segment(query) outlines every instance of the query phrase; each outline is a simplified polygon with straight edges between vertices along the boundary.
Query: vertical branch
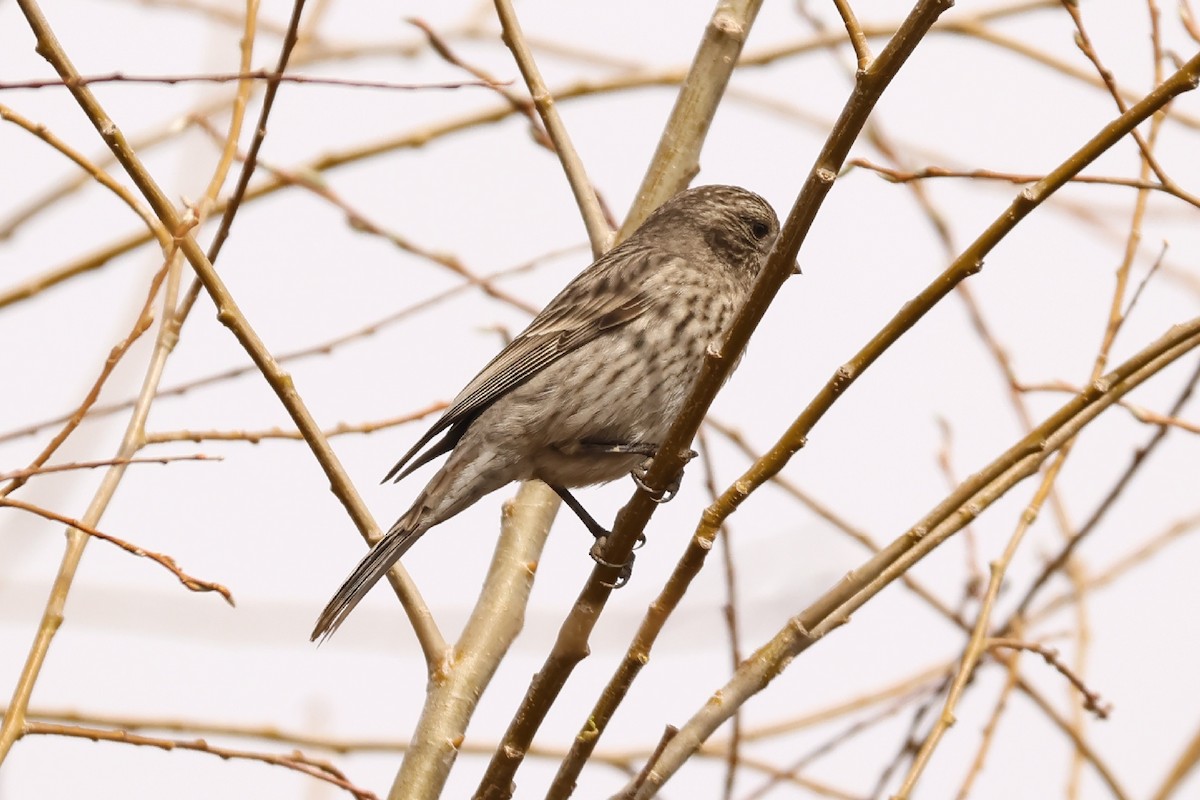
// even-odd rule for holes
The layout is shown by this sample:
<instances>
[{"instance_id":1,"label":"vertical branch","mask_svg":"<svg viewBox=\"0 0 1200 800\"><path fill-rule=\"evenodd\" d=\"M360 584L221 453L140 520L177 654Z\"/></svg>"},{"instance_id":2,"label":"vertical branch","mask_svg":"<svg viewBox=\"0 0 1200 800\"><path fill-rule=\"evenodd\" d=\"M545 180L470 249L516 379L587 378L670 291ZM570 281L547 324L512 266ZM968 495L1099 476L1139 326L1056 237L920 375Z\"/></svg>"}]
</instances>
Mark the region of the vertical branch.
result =
<instances>
[{"instance_id":1,"label":"vertical branch","mask_svg":"<svg viewBox=\"0 0 1200 800\"><path fill-rule=\"evenodd\" d=\"M538 481L523 482L515 498L505 504L499 540L480 596L459 641L455 643L453 656L431 677L422 714L411 737L411 742L389 794L390 800L439 797L458 754L458 748L479 699L522 626L538 560L559 505L559 498Z\"/></svg>"},{"instance_id":2,"label":"vertical branch","mask_svg":"<svg viewBox=\"0 0 1200 800\"><path fill-rule=\"evenodd\" d=\"M719 0L679 93L633 205L617 237L618 241L624 240L660 205L686 187L699 169L699 155L716 110L722 99L747 37L763 0Z\"/></svg>"},{"instance_id":3,"label":"vertical branch","mask_svg":"<svg viewBox=\"0 0 1200 800\"><path fill-rule=\"evenodd\" d=\"M873 59L871 54L866 36L858 22L848 0L834 0L834 4L845 25L849 39L856 54L857 68L860 71L867 69Z\"/></svg>"}]
</instances>

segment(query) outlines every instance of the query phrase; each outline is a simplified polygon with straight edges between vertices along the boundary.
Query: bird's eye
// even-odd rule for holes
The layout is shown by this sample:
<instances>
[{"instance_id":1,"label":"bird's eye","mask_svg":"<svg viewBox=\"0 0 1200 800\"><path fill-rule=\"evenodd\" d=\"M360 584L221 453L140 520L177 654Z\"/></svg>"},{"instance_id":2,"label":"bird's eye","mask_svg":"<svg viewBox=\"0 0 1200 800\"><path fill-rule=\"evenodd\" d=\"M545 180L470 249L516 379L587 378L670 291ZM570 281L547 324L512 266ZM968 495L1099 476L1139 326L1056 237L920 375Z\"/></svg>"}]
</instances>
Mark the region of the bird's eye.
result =
<instances>
[{"instance_id":1,"label":"bird's eye","mask_svg":"<svg viewBox=\"0 0 1200 800\"><path fill-rule=\"evenodd\" d=\"M770 231L769 226L765 223L757 220L751 223L751 234L757 239L761 240L767 237Z\"/></svg>"}]
</instances>

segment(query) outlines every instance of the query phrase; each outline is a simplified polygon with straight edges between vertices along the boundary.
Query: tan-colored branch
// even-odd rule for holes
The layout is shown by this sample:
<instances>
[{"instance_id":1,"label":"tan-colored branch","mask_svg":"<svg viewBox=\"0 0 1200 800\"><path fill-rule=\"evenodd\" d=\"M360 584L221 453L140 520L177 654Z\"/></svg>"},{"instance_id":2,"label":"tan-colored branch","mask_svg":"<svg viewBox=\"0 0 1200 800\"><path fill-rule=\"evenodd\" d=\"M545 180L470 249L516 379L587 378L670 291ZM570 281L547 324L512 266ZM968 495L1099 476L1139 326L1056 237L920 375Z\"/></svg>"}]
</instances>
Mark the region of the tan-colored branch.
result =
<instances>
[{"instance_id":1,"label":"tan-colored branch","mask_svg":"<svg viewBox=\"0 0 1200 800\"><path fill-rule=\"evenodd\" d=\"M1152 796L1153 800L1167 800L1176 795L1178 789L1189 775L1200 763L1200 728L1184 746L1179 756L1171 766L1163 782Z\"/></svg>"},{"instance_id":2,"label":"tan-colored branch","mask_svg":"<svg viewBox=\"0 0 1200 800\"><path fill-rule=\"evenodd\" d=\"M246 107L256 81L247 75L252 64L254 44L259 18L260 0L245 0L245 10L239 50L239 77L230 108L230 117L219 160L203 195L205 204L201 214L206 217L219 196L234 160L245 117Z\"/></svg>"},{"instance_id":3,"label":"tan-colored branch","mask_svg":"<svg viewBox=\"0 0 1200 800\"><path fill-rule=\"evenodd\" d=\"M723 98L733 71L740 65L738 61L747 37L762 4L762 0L719 0L678 94L654 155L637 193L634 203L618 234L618 241L625 240L659 206L686 187L699 170L699 156L717 108Z\"/></svg>"},{"instance_id":4,"label":"tan-colored branch","mask_svg":"<svg viewBox=\"0 0 1200 800\"><path fill-rule=\"evenodd\" d=\"M866 36L851 7L848 0L834 0L834 4L840 16L847 31L847 34L856 55L857 67L859 71L865 70L869 67L872 57Z\"/></svg>"},{"instance_id":5,"label":"tan-colored branch","mask_svg":"<svg viewBox=\"0 0 1200 800\"><path fill-rule=\"evenodd\" d=\"M439 797L458 753L458 747L483 692L524 623L524 614L545 541L560 504L558 497L543 484L530 482L522 484L515 497L504 505L500 536L481 592L467 624L454 649L437 673L431 676L422 715L412 735L411 743L389 794L390 800Z\"/></svg>"}]
</instances>

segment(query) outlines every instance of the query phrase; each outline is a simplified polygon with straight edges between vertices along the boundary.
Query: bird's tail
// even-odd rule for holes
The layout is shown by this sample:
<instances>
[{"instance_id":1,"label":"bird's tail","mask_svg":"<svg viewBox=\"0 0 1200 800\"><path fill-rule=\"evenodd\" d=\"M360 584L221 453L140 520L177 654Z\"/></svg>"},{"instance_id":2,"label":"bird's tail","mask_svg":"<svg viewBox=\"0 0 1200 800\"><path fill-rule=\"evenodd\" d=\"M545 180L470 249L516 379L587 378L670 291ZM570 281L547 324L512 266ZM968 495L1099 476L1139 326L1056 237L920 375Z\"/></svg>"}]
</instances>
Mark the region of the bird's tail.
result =
<instances>
[{"instance_id":1,"label":"bird's tail","mask_svg":"<svg viewBox=\"0 0 1200 800\"><path fill-rule=\"evenodd\" d=\"M422 517L423 496L368 552L337 591L320 615L309 640L315 641L319 638L323 641L332 635L361 600L429 527Z\"/></svg>"}]
</instances>

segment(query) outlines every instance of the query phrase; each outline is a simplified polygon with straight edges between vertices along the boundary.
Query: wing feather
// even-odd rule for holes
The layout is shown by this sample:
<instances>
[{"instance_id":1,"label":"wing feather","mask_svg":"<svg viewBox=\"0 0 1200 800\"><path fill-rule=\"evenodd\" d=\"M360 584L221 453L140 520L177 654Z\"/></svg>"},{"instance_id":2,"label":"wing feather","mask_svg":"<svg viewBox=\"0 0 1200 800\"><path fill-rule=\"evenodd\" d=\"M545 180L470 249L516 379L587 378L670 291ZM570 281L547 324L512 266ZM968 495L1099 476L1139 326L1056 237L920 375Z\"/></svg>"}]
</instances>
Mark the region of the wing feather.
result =
<instances>
[{"instance_id":1,"label":"wing feather","mask_svg":"<svg viewBox=\"0 0 1200 800\"><path fill-rule=\"evenodd\" d=\"M607 332L623 326L640 316L650 306L650 295L643 287L645 277L660 270L676 257L645 252L642 248L620 246L610 251L572 281L539 313L525 330L516 337L462 390L439 419L390 470L382 481L399 480L428 461L452 449L475 418L498 399L562 357ZM445 430L447 434L406 468L406 464L434 438Z\"/></svg>"}]
</instances>

